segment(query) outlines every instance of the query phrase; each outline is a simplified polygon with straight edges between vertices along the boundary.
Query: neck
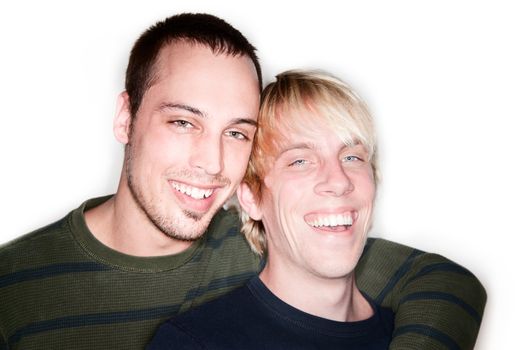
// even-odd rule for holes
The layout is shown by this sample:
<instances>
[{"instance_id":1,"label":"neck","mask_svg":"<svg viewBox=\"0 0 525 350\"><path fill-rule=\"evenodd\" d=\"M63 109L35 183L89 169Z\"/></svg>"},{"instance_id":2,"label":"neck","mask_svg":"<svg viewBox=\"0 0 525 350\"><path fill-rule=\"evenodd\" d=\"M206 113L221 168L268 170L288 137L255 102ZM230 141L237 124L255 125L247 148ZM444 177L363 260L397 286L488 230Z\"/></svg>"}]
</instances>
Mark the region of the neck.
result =
<instances>
[{"instance_id":1,"label":"neck","mask_svg":"<svg viewBox=\"0 0 525 350\"><path fill-rule=\"evenodd\" d=\"M353 272L342 278L325 278L304 273L304 271L291 271L289 267L283 269L274 267L269 260L266 266L260 275L262 282L281 300L294 307L309 314L336 321L347 322L363 320L369 318L373 315L373 310L367 300L357 288Z\"/></svg>"},{"instance_id":2,"label":"neck","mask_svg":"<svg viewBox=\"0 0 525 350\"><path fill-rule=\"evenodd\" d=\"M190 246L191 242L177 240L167 236L154 225L135 201L127 185L123 182L126 180L121 178L117 192L114 197L100 205L85 212L86 223L89 229L98 240L105 245L119 252L130 255L147 257L148 256L158 256L174 254L182 252Z\"/></svg>"}]
</instances>

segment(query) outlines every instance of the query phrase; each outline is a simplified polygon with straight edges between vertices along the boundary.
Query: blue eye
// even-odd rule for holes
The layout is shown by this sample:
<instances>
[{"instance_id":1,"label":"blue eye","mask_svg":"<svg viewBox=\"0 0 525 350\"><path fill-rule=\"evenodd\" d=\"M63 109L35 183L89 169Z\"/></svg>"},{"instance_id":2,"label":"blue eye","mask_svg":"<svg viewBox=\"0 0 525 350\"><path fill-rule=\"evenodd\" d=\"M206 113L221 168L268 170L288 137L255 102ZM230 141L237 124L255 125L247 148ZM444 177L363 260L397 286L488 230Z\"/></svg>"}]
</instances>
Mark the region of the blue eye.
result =
<instances>
[{"instance_id":1,"label":"blue eye","mask_svg":"<svg viewBox=\"0 0 525 350\"><path fill-rule=\"evenodd\" d=\"M360 160L360 158L356 156L351 155L349 156L345 156L343 159L344 162L351 162Z\"/></svg>"}]
</instances>

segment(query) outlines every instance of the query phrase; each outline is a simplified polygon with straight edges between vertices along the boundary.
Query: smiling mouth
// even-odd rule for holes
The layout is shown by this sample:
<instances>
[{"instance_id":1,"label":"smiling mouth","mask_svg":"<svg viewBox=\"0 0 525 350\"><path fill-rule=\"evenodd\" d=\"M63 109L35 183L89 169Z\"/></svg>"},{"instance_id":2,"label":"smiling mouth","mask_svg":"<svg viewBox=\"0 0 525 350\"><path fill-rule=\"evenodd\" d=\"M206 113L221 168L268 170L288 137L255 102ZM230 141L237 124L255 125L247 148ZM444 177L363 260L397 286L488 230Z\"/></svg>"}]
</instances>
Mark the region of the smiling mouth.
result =
<instances>
[{"instance_id":1,"label":"smiling mouth","mask_svg":"<svg viewBox=\"0 0 525 350\"><path fill-rule=\"evenodd\" d=\"M215 189L203 189L172 181L170 181L170 183L172 187L173 188L179 192L184 194L194 199L199 199L197 200L209 198L213 193Z\"/></svg>"},{"instance_id":2,"label":"smiling mouth","mask_svg":"<svg viewBox=\"0 0 525 350\"><path fill-rule=\"evenodd\" d=\"M315 228L330 228L343 227L347 228L353 225L353 219L350 213L346 213L342 214L334 214L318 215L314 215L310 216L305 220L307 224Z\"/></svg>"}]
</instances>

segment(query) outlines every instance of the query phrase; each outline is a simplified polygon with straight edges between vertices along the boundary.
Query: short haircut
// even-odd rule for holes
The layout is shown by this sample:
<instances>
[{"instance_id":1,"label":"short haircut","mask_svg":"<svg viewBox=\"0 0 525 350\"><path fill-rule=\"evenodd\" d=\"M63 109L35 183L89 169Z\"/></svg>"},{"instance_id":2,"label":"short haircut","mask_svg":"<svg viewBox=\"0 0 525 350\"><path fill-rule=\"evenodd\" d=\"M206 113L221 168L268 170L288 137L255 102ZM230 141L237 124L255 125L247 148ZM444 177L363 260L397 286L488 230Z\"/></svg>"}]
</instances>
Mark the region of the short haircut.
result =
<instances>
[{"instance_id":1,"label":"short haircut","mask_svg":"<svg viewBox=\"0 0 525 350\"><path fill-rule=\"evenodd\" d=\"M130 54L126 75L125 88L129 96L130 110L132 118L136 115L145 93L156 81L155 66L160 50L170 44L177 41L183 41L208 47L216 54L226 54L234 56L247 56L253 61L258 77L260 90L262 90L262 79L260 65L256 53L256 49L239 31L223 20L212 15L206 14L183 13L168 18L153 25L141 35L135 43Z\"/></svg>"},{"instance_id":2,"label":"short haircut","mask_svg":"<svg viewBox=\"0 0 525 350\"><path fill-rule=\"evenodd\" d=\"M258 129L255 136L252 152L244 180L254 195L256 200L260 202L264 188L264 179L280 151L289 131L298 130L315 136L316 126L321 125L326 125L334 131L334 136L339 138L345 143L350 145L357 144L363 145L367 151L376 183L378 178L378 171L376 161L376 141L375 130L372 117L365 103L348 84L331 75L321 71L305 71L293 70L284 72L276 76L276 81L266 86L262 93L260 110L258 120ZM266 238L262 222L251 219L246 212L242 211L241 216L243 233L246 237L253 251L261 255L266 253Z\"/></svg>"}]
</instances>

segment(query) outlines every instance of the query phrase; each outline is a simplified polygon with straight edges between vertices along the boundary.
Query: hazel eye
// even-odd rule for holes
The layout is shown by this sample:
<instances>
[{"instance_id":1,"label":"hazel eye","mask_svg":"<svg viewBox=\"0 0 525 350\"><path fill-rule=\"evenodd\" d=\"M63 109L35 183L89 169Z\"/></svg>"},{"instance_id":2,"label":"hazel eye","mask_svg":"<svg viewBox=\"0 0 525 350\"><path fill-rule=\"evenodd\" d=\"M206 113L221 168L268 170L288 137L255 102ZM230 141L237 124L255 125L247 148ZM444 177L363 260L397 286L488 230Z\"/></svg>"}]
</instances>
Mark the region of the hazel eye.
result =
<instances>
[{"instance_id":1,"label":"hazel eye","mask_svg":"<svg viewBox=\"0 0 525 350\"><path fill-rule=\"evenodd\" d=\"M176 120L171 123L178 127L188 129L188 128L192 128L195 126L189 122L185 120Z\"/></svg>"},{"instance_id":2,"label":"hazel eye","mask_svg":"<svg viewBox=\"0 0 525 350\"><path fill-rule=\"evenodd\" d=\"M241 132L237 131L229 131L225 134L235 139L241 140L243 141L247 141L249 140L247 136Z\"/></svg>"}]
</instances>

